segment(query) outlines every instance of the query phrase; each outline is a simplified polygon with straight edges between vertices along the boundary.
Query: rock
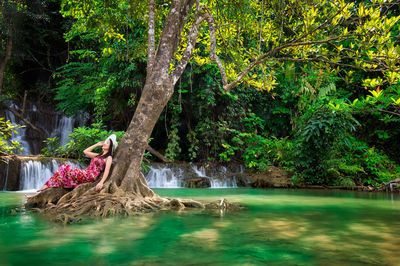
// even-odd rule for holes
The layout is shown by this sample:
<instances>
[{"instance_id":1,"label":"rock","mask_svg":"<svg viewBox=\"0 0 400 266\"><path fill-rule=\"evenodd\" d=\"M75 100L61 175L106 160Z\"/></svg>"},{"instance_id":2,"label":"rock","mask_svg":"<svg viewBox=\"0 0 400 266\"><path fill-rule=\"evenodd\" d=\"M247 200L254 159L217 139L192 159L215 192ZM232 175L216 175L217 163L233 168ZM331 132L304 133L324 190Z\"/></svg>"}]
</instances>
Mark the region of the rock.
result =
<instances>
[{"instance_id":1,"label":"rock","mask_svg":"<svg viewBox=\"0 0 400 266\"><path fill-rule=\"evenodd\" d=\"M233 176L230 178L235 178L237 186L240 187L249 187L250 185L250 179L248 177L248 173L235 173L230 175Z\"/></svg>"},{"instance_id":2,"label":"rock","mask_svg":"<svg viewBox=\"0 0 400 266\"><path fill-rule=\"evenodd\" d=\"M209 188L213 182L216 186L229 187L248 187L250 184L249 180L244 172L244 167L238 164L223 165L216 163L212 163L208 162L204 164L198 163L175 162L173 163L162 163L152 162L151 165L152 169L146 174L146 178L150 186L156 187L160 187L160 180L165 180L164 182L176 183L178 186L194 188Z\"/></svg>"},{"instance_id":3,"label":"rock","mask_svg":"<svg viewBox=\"0 0 400 266\"><path fill-rule=\"evenodd\" d=\"M205 208L208 210L217 210L230 211L234 211L239 210L244 208L244 207L235 203L231 203L226 200L225 198L221 198L223 199L219 200L205 204Z\"/></svg>"},{"instance_id":4,"label":"rock","mask_svg":"<svg viewBox=\"0 0 400 266\"><path fill-rule=\"evenodd\" d=\"M185 207L190 208L199 208L203 209L206 207L203 204L197 201L190 199L180 199L181 202Z\"/></svg>"},{"instance_id":5,"label":"rock","mask_svg":"<svg viewBox=\"0 0 400 266\"><path fill-rule=\"evenodd\" d=\"M19 190L20 186L20 177L21 165L20 160L16 157L18 156L1 156L0 159L0 190L16 191Z\"/></svg>"},{"instance_id":6,"label":"rock","mask_svg":"<svg viewBox=\"0 0 400 266\"><path fill-rule=\"evenodd\" d=\"M169 206L170 204L171 208L176 209L180 209L185 208L184 204L182 202L177 199L171 199L169 203Z\"/></svg>"},{"instance_id":7,"label":"rock","mask_svg":"<svg viewBox=\"0 0 400 266\"><path fill-rule=\"evenodd\" d=\"M205 177L198 177L193 179L187 180L188 188L206 188L211 187L210 179Z\"/></svg>"},{"instance_id":8,"label":"rock","mask_svg":"<svg viewBox=\"0 0 400 266\"><path fill-rule=\"evenodd\" d=\"M190 199L171 198L168 198L169 201L165 206L169 207L173 209L179 210L187 208L197 208L204 209L205 207L203 204L197 201Z\"/></svg>"},{"instance_id":9,"label":"rock","mask_svg":"<svg viewBox=\"0 0 400 266\"><path fill-rule=\"evenodd\" d=\"M281 168L275 167L276 166L271 166L267 171L263 171L259 173L254 173L249 175L249 177L251 181L250 185L253 187L258 188L283 188L290 187L292 183L291 177L291 173Z\"/></svg>"}]
</instances>

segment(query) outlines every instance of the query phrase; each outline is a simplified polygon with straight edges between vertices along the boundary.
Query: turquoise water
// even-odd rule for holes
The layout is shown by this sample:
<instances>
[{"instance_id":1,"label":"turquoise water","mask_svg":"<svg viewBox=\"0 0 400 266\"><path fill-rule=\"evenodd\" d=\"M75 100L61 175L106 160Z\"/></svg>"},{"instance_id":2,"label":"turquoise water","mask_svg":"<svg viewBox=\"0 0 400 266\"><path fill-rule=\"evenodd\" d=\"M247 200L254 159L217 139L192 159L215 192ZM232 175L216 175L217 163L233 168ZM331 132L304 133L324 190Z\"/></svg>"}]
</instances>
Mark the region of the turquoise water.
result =
<instances>
[{"instance_id":1,"label":"turquoise water","mask_svg":"<svg viewBox=\"0 0 400 266\"><path fill-rule=\"evenodd\" d=\"M22 193L0 192L0 265L172 265L400 265L400 199L398 195L336 191L272 190L242 189L154 189L161 196L188 198L211 201L223 197L247 206L246 210L236 213L206 213L199 211L159 212L124 218L112 218L65 226L47 221L37 214L17 211L25 201Z\"/></svg>"}]
</instances>

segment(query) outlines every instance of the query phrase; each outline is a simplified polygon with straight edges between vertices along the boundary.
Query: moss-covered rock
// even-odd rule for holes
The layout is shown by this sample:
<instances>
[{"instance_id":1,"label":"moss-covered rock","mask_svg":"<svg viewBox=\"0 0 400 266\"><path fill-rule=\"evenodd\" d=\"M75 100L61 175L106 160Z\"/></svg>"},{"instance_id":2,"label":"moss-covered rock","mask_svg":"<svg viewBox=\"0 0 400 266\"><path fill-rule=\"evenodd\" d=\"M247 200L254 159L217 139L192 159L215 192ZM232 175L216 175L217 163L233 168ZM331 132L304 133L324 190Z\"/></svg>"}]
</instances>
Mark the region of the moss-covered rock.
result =
<instances>
[{"instance_id":1,"label":"moss-covered rock","mask_svg":"<svg viewBox=\"0 0 400 266\"><path fill-rule=\"evenodd\" d=\"M250 184L252 187L259 188L284 188L291 187L292 185L291 173L281 168L272 166L266 171L264 171L256 173L251 173L247 176L251 179Z\"/></svg>"}]
</instances>

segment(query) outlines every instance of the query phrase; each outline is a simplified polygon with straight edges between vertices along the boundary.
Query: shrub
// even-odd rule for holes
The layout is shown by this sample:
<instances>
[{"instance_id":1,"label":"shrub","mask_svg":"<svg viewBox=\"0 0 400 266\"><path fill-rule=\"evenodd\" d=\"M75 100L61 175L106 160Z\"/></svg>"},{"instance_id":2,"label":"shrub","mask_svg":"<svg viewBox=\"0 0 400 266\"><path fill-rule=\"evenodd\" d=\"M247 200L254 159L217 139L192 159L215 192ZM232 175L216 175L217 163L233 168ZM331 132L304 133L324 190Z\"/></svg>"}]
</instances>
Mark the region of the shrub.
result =
<instances>
[{"instance_id":1,"label":"shrub","mask_svg":"<svg viewBox=\"0 0 400 266\"><path fill-rule=\"evenodd\" d=\"M299 119L299 129L296 135L297 137L296 141L297 147L294 157L294 166L301 176L304 181L308 184L333 184L335 182L329 169L335 168L332 163L337 149L348 142L349 133L355 130L355 126L359 124L352 116L349 111L345 109L333 108L331 106L321 105L310 109Z\"/></svg>"},{"instance_id":2,"label":"shrub","mask_svg":"<svg viewBox=\"0 0 400 266\"><path fill-rule=\"evenodd\" d=\"M98 142L103 141L111 134L116 134L118 142L125 133L122 131L110 131L106 130L104 126L100 123L95 123L90 127L81 127L75 128L71 134L69 135L70 141L62 147L59 147L59 143L58 138L49 138L44 141L47 144L45 148L42 149L42 153L46 156L54 156L68 158L72 158L77 159L84 162L86 158L82 151ZM98 147L93 151L100 153L102 148Z\"/></svg>"},{"instance_id":3,"label":"shrub","mask_svg":"<svg viewBox=\"0 0 400 266\"><path fill-rule=\"evenodd\" d=\"M13 133L17 134L18 133L16 129L23 127L19 125L13 125L10 121L5 119L4 117L0 117L0 153L4 155L11 154L15 152L20 152L22 149L19 142L17 141L10 140L11 137Z\"/></svg>"},{"instance_id":4,"label":"shrub","mask_svg":"<svg viewBox=\"0 0 400 266\"><path fill-rule=\"evenodd\" d=\"M78 159L78 160L83 162L87 160L87 157L84 155L83 150L97 143L97 142L104 141L110 134L116 134L118 143L122 138L125 132L121 131L110 131L106 130L104 126L100 123L95 123L90 127L81 127L75 128L73 132L68 137L72 140L66 144L62 147L59 147L59 141L58 137L51 138L45 139L46 146L42 150L43 155L48 156L68 158ZM142 164L142 169L146 172L150 169L149 162L150 164L149 158L152 155L148 152L145 152ZM99 153L101 152L101 147L98 147L93 151Z\"/></svg>"}]
</instances>

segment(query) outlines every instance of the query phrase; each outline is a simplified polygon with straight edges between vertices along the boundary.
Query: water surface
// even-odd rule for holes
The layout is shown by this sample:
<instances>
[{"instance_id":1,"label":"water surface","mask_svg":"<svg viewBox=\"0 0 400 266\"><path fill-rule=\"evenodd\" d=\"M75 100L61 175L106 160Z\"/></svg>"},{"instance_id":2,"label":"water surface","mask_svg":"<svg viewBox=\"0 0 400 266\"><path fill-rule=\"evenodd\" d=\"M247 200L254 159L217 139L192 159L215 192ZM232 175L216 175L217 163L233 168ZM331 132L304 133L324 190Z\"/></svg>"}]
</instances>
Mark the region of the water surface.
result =
<instances>
[{"instance_id":1,"label":"water surface","mask_svg":"<svg viewBox=\"0 0 400 266\"><path fill-rule=\"evenodd\" d=\"M22 193L0 192L0 265L41 265L45 264L58 265L187 265L382 265L400 265L400 199L399 195L337 191L294 190L224 189L182 189L154 189L159 195L170 197L191 198L203 201L217 200L224 197L231 201L245 205L247 209L237 213L207 213L200 211L158 212L125 218L111 218L66 226L49 222L36 213L20 212L20 207L25 201Z\"/></svg>"}]
</instances>

